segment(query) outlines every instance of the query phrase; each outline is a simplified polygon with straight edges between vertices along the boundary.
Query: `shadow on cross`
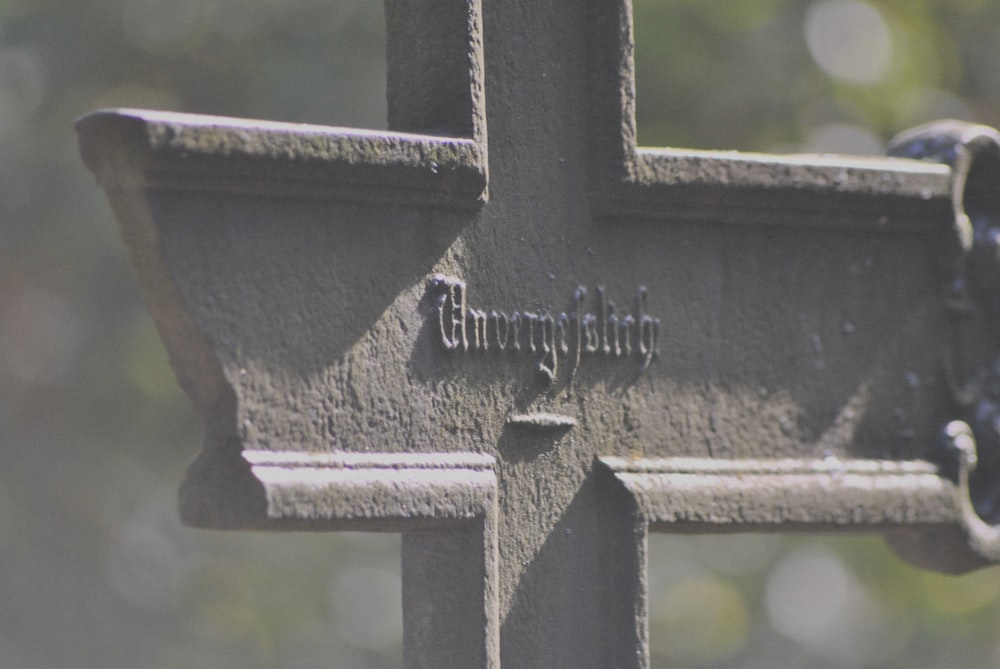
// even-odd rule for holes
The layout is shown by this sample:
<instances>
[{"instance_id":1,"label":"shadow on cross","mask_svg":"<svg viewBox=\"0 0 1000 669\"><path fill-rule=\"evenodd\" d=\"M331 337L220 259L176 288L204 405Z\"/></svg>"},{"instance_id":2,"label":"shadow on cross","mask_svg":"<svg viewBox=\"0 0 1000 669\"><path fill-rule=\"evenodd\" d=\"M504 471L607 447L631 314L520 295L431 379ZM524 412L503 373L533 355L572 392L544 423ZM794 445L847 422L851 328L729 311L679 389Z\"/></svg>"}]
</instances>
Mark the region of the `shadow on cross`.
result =
<instances>
[{"instance_id":1,"label":"shadow on cross","mask_svg":"<svg viewBox=\"0 0 1000 669\"><path fill-rule=\"evenodd\" d=\"M943 326L937 314L928 312L939 286L921 272L922 242L896 237L865 237L841 231L671 223L671 239L644 221L618 221L582 230L581 236L600 235L600 252L579 262L586 275L554 283L546 289L558 300L535 309L553 315L574 313L573 288L598 284L592 274L615 280L606 290L619 301L620 313L638 311L624 299L637 276L649 281L649 311L660 320L659 353L646 370L639 361L591 354L575 361L571 352L559 360L558 372L551 381L537 369L544 353L504 349L446 350L433 291L426 291L419 308L422 320L407 367L409 380L467 399L469 411L488 408L495 417L543 410L572 416L593 433L606 430L619 454L701 454L716 457L743 457L848 455L879 458L930 458L937 447L935 436L946 417L940 412L946 390L937 370L941 352L925 345L936 338L925 334ZM469 307L512 313L520 304L475 275L466 279ZM490 443L513 444L512 433L530 443L531 432L495 428ZM507 458L552 448L538 444L498 449ZM635 238L647 241L637 249ZM885 285L900 286L886 293Z\"/></svg>"},{"instance_id":2,"label":"shadow on cross","mask_svg":"<svg viewBox=\"0 0 1000 669\"><path fill-rule=\"evenodd\" d=\"M823 456L825 451L864 457L925 457L942 418L925 409L936 406L944 385L935 376L940 352L923 348L934 336L911 336L913 329L940 326L928 309L939 287L922 272L923 243L919 239L856 236L848 231L678 222L665 227L638 220L578 222L579 241L566 229L554 281L539 280L533 256L518 255L518 237L508 234L480 249L492 230L478 213L267 199L244 200L158 193L150 195L161 251L169 266L185 269L175 278L182 301L209 338L251 424L245 428L248 446L259 448L347 449L398 450L417 444L434 444L445 450L490 450L503 438L505 417L513 413L548 411L570 415L617 454L704 455L718 457ZM659 320L658 355L646 368L637 357L586 356L578 364L567 354L550 384L538 371L540 354L445 350L427 284L430 276L445 270L468 282L471 304L508 313L525 309L557 315L581 309L573 291L605 285L624 312L645 313L627 304L640 286L648 288L647 312Z\"/></svg>"},{"instance_id":3,"label":"shadow on cross","mask_svg":"<svg viewBox=\"0 0 1000 669\"><path fill-rule=\"evenodd\" d=\"M402 208L392 209L362 205L254 199L246 200L153 194L155 217L166 222L160 231L163 253L189 273L180 280L192 289L186 301L206 321L208 334L239 339L240 355L268 370L285 369L288 374L306 378L321 368L337 362L370 331L401 293L423 280L459 234L469 215ZM223 287L219 290L194 292L193 287L211 285L212 280Z\"/></svg>"}]
</instances>

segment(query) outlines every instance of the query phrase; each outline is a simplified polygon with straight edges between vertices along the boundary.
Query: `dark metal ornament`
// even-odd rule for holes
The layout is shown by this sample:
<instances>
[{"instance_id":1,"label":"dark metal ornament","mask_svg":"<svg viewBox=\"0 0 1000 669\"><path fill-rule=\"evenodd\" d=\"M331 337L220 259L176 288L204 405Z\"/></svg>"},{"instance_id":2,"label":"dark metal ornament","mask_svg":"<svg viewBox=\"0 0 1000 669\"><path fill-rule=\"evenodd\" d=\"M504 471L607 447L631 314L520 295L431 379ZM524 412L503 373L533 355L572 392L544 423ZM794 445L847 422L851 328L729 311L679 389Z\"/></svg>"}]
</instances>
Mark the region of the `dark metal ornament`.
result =
<instances>
[{"instance_id":1,"label":"dark metal ornament","mask_svg":"<svg viewBox=\"0 0 1000 669\"><path fill-rule=\"evenodd\" d=\"M943 428L943 441L957 462L951 462L958 485L963 526L972 550L992 561L1000 558L1000 369L1000 132L985 126L950 120L931 123L900 134L890 144L889 155L945 163L953 169L954 234L943 240L941 249L946 271L945 300L950 330L943 344L943 365L958 417Z\"/></svg>"}]
</instances>

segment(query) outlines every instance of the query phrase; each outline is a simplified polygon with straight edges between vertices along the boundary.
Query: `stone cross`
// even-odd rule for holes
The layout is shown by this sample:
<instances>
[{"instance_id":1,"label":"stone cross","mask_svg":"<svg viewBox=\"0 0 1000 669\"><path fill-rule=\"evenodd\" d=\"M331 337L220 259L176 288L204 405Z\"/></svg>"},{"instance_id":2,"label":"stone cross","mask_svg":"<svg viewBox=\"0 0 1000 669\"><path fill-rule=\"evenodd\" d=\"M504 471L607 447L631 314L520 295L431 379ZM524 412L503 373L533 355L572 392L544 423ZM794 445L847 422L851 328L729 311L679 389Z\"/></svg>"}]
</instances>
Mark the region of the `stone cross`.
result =
<instances>
[{"instance_id":1,"label":"stone cross","mask_svg":"<svg viewBox=\"0 0 1000 669\"><path fill-rule=\"evenodd\" d=\"M769 155L636 148L630 0L441 0L432 4L387 0L389 132L381 132L137 110L100 111L79 121L81 151L109 197L179 382L204 423L204 445L180 491L184 522L214 529L401 531L405 654L407 667L647 667L648 655L645 584L647 532L880 531L912 561L942 569L963 570L1000 558L994 505L997 398L995 308L997 135L984 127L945 125L903 136L893 151L936 161Z\"/></svg>"}]
</instances>

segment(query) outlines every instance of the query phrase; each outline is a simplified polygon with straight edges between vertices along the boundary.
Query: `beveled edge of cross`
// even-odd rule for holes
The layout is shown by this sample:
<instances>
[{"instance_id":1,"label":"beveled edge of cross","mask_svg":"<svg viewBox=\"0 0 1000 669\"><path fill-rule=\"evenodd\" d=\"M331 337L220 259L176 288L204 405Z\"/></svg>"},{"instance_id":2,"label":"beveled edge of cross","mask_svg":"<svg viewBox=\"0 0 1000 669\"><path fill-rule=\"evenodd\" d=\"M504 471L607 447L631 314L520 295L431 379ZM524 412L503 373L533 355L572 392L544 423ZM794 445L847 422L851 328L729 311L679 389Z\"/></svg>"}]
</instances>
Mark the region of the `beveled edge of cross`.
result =
<instances>
[{"instance_id":1,"label":"beveled edge of cross","mask_svg":"<svg viewBox=\"0 0 1000 669\"><path fill-rule=\"evenodd\" d=\"M910 233L938 231L950 205L949 172L944 166L890 158L797 154L786 156L733 151L714 151L637 147L632 0L614 0L599 4L595 18L593 86L595 155L607 157L598 163L593 186L597 211L609 216L630 215L656 219L713 221L740 224L763 223L815 227L846 227Z\"/></svg>"},{"instance_id":2,"label":"beveled edge of cross","mask_svg":"<svg viewBox=\"0 0 1000 669\"><path fill-rule=\"evenodd\" d=\"M385 1L386 23L397 30L387 46L388 112L390 132L135 109L105 109L85 116L76 121L82 158L107 190L129 188L391 203L444 206L457 209L481 207L488 195L481 14L481 0L450 0L425 7L423 3ZM434 43L435 49L413 47Z\"/></svg>"},{"instance_id":3,"label":"beveled edge of cross","mask_svg":"<svg viewBox=\"0 0 1000 669\"><path fill-rule=\"evenodd\" d=\"M787 531L799 529L849 527L853 530L910 524L941 524L951 522L958 515L953 487L941 477L937 466L925 461L893 461L862 459L842 459L832 455L819 459L721 460L687 457L630 460L618 457L603 457L598 460L635 499L638 508L650 526L668 525L671 531L701 531L726 532L726 528Z\"/></svg>"},{"instance_id":4,"label":"beveled edge of cross","mask_svg":"<svg viewBox=\"0 0 1000 669\"><path fill-rule=\"evenodd\" d=\"M82 156L104 186L109 189L140 188L194 192L215 192L249 195L433 205L474 208L483 203L486 186L486 166L479 143L474 139L372 131L135 109L98 111L78 121Z\"/></svg>"},{"instance_id":5,"label":"beveled edge of cross","mask_svg":"<svg viewBox=\"0 0 1000 669\"><path fill-rule=\"evenodd\" d=\"M187 525L220 529L341 529L394 532L459 524L488 515L493 504L496 486L493 457L476 453L448 453L410 454L278 451L235 450L228 461L197 460L193 467L223 467L226 472L225 503L221 506L202 490L181 496L181 516ZM190 474L185 486L199 480L201 471ZM229 510L229 515L219 514L222 508ZM242 470L244 477L232 475Z\"/></svg>"}]
</instances>

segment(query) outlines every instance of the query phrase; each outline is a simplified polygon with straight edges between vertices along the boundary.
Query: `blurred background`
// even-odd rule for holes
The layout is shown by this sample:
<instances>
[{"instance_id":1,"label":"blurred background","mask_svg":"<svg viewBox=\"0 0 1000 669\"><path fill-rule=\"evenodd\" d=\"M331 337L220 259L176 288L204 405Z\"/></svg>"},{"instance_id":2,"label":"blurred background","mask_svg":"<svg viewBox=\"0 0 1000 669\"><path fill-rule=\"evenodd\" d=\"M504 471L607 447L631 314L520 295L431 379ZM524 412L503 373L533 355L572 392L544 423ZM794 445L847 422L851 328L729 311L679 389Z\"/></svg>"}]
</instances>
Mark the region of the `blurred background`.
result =
<instances>
[{"instance_id":1,"label":"blurred background","mask_svg":"<svg viewBox=\"0 0 1000 669\"><path fill-rule=\"evenodd\" d=\"M398 536L349 534L226 534L181 528L175 508L177 487L199 444L199 428L173 377L139 294L107 202L78 157L72 120L101 106L132 106L365 127L384 127L384 29L378 0L0 0L0 451L0 667L288 668L401 666ZM1000 126L1000 4L991 0L635 0L639 135L641 144L786 152L819 151L880 154L894 132L935 118L954 117ZM957 578L923 572L899 562L877 537L811 538L770 536L692 537L656 535L651 548L652 643L655 667L1000 667L1000 571L992 569Z\"/></svg>"}]
</instances>

